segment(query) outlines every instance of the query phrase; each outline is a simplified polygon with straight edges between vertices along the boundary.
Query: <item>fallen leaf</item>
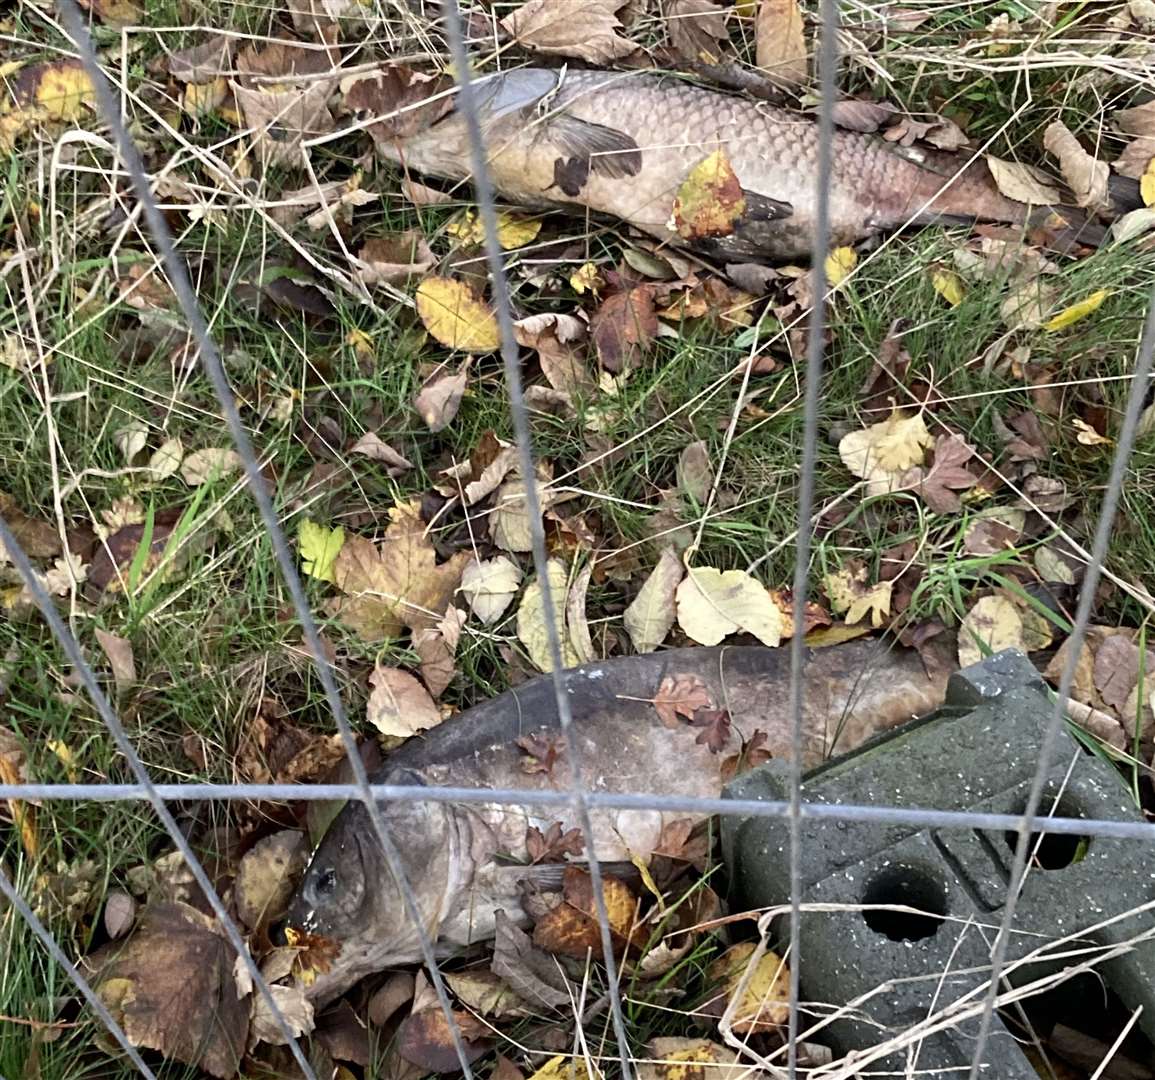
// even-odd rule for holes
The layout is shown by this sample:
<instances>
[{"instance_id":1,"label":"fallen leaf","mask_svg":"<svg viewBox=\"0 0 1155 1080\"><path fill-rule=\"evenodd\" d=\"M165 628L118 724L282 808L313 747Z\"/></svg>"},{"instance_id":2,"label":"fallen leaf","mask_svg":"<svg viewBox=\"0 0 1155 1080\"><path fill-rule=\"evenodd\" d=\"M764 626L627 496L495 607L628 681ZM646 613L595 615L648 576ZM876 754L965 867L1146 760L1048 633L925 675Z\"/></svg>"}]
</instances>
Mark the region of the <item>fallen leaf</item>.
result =
<instances>
[{"instance_id":1,"label":"fallen leaf","mask_svg":"<svg viewBox=\"0 0 1155 1080\"><path fill-rule=\"evenodd\" d=\"M1005 196L1015 201L1036 205L1053 205L1061 202L1061 195L1051 178L1040 170L1026 164L987 156L986 162L998 189Z\"/></svg>"},{"instance_id":2,"label":"fallen leaf","mask_svg":"<svg viewBox=\"0 0 1155 1080\"><path fill-rule=\"evenodd\" d=\"M131 688L137 681L133 647L130 641L97 627L94 634L109 662L117 692L122 693Z\"/></svg>"},{"instance_id":3,"label":"fallen leaf","mask_svg":"<svg viewBox=\"0 0 1155 1080\"><path fill-rule=\"evenodd\" d=\"M601 366L612 374L631 369L658 332L659 326L654 306L654 285L646 284L609 296L593 317L591 323L591 334Z\"/></svg>"},{"instance_id":4,"label":"fallen leaf","mask_svg":"<svg viewBox=\"0 0 1155 1080\"><path fill-rule=\"evenodd\" d=\"M824 270L828 285L833 288L841 284L855 267L858 261L858 256L854 249L846 246L831 249L824 263Z\"/></svg>"},{"instance_id":5,"label":"fallen leaf","mask_svg":"<svg viewBox=\"0 0 1155 1080\"><path fill-rule=\"evenodd\" d=\"M404 281L410 277L426 273L434 264L435 258L422 233L413 229L405 232L370 237L356 254L358 266L358 278L367 285Z\"/></svg>"},{"instance_id":6,"label":"fallen leaf","mask_svg":"<svg viewBox=\"0 0 1155 1080\"><path fill-rule=\"evenodd\" d=\"M726 236L733 232L736 223L746 211L746 198L724 148L719 148L693 167L677 191L673 207L673 223L678 234L687 239Z\"/></svg>"},{"instance_id":7,"label":"fallen leaf","mask_svg":"<svg viewBox=\"0 0 1155 1080\"><path fill-rule=\"evenodd\" d=\"M579 1059L565 1055L560 1055L552 1058L534 1072L528 1080L578 1080L589 1075L584 1068L579 1068Z\"/></svg>"},{"instance_id":8,"label":"fallen leaf","mask_svg":"<svg viewBox=\"0 0 1155 1080\"><path fill-rule=\"evenodd\" d=\"M445 429L456 416L464 396L468 379L468 363L464 363L456 373L440 375L425 383L414 399L414 407L432 434Z\"/></svg>"},{"instance_id":9,"label":"fallen leaf","mask_svg":"<svg viewBox=\"0 0 1155 1080\"><path fill-rule=\"evenodd\" d=\"M149 429L142 421L133 420L115 432L114 441L127 465L131 465L136 457L147 445L149 434Z\"/></svg>"},{"instance_id":10,"label":"fallen leaf","mask_svg":"<svg viewBox=\"0 0 1155 1080\"><path fill-rule=\"evenodd\" d=\"M190 487L196 487L211 481L219 480L242 470L243 464L239 454L233 450L225 448L207 448L187 454L181 465L181 476Z\"/></svg>"},{"instance_id":11,"label":"fallen leaf","mask_svg":"<svg viewBox=\"0 0 1155 1080\"><path fill-rule=\"evenodd\" d=\"M782 619L780 610L765 587L745 572L740 570L720 571L711 567L691 568L676 590L678 624L689 637L703 645L717 645L727 636L740 630L752 634L768 647L778 647L781 639Z\"/></svg>"},{"instance_id":12,"label":"fallen leaf","mask_svg":"<svg viewBox=\"0 0 1155 1080\"><path fill-rule=\"evenodd\" d=\"M413 635L413 647L419 658L419 668L422 680L434 698L440 697L452 682L456 674L455 653L460 634L460 628L466 617L464 613L451 606L437 628L418 630Z\"/></svg>"},{"instance_id":13,"label":"fallen leaf","mask_svg":"<svg viewBox=\"0 0 1155 1080\"><path fill-rule=\"evenodd\" d=\"M386 474L394 478L412 469L414 465L390 445L382 440L376 433L371 431L365 433L349 450L349 454L357 454L386 465Z\"/></svg>"},{"instance_id":14,"label":"fallen leaf","mask_svg":"<svg viewBox=\"0 0 1155 1080\"><path fill-rule=\"evenodd\" d=\"M176 474L184 457L184 449L183 444L179 438L172 438L164 442L153 454L149 460L148 466L154 478L158 480L162 480Z\"/></svg>"},{"instance_id":15,"label":"fallen leaf","mask_svg":"<svg viewBox=\"0 0 1155 1080\"><path fill-rule=\"evenodd\" d=\"M581 855L584 849L584 841L581 829L573 828L563 831L561 822L552 822L544 834L533 825L526 829L526 847L532 864L557 862L562 863L567 861L566 855L577 857Z\"/></svg>"},{"instance_id":16,"label":"fallen leaf","mask_svg":"<svg viewBox=\"0 0 1155 1080\"><path fill-rule=\"evenodd\" d=\"M1076 440L1082 445L1088 446L1107 445L1112 445L1113 440L1101 434L1091 425L1076 416L1071 422L1076 431Z\"/></svg>"},{"instance_id":17,"label":"fallen leaf","mask_svg":"<svg viewBox=\"0 0 1155 1080\"><path fill-rule=\"evenodd\" d=\"M916 491L931 510L937 513L958 512L963 507L957 491L970 489L978 483L978 479L962 466L974 456L975 450L959 434L940 435L935 444L934 459L929 469L919 466L906 473L901 480L902 486Z\"/></svg>"},{"instance_id":18,"label":"fallen leaf","mask_svg":"<svg viewBox=\"0 0 1155 1080\"><path fill-rule=\"evenodd\" d=\"M615 14L627 0L528 0L502 20L500 26L520 45L545 55L560 55L578 58L593 64L608 64L635 51L636 46L614 32L623 25Z\"/></svg>"},{"instance_id":19,"label":"fallen leaf","mask_svg":"<svg viewBox=\"0 0 1155 1080\"><path fill-rule=\"evenodd\" d=\"M971 554L984 555L994 554L1014 547L1022 535L1026 522L1026 516L1023 510L1015 508L998 508L987 512L970 524L964 533L963 542L964 549Z\"/></svg>"},{"instance_id":20,"label":"fallen leaf","mask_svg":"<svg viewBox=\"0 0 1155 1080\"><path fill-rule=\"evenodd\" d=\"M103 920L106 932L111 939L116 940L123 937L132 927L136 914L136 903L132 896L121 890L113 890L108 895L105 905Z\"/></svg>"},{"instance_id":21,"label":"fallen leaf","mask_svg":"<svg viewBox=\"0 0 1155 1080\"><path fill-rule=\"evenodd\" d=\"M988 653L993 654L1007 648L1024 649L1024 630L1023 621L1018 607L1003 595L994 594L979 599L962 620L958 635L958 652L960 666L965 667L982 660Z\"/></svg>"},{"instance_id":22,"label":"fallen leaf","mask_svg":"<svg viewBox=\"0 0 1155 1080\"><path fill-rule=\"evenodd\" d=\"M444 978L452 991L462 1003L483 1016L499 1019L532 1015L530 1007L499 977L490 971L474 969L468 969L457 973L447 973Z\"/></svg>"},{"instance_id":23,"label":"fallen leaf","mask_svg":"<svg viewBox=\"0 0 1155 1080\"><path fill-rule=\"evenodd\" d=\"M398 971L389 975L385 982L371 997L366 1008L366 1013L370 1022L377 1027L383 1027L400 1008L410 1002L414 996L415 982L414 976L410 972Z\"/></svg>"},{"instance_id":24,"label":"fallen leaf","mask_svg":"<svg viewBox=\"0 0 1155 1080\"><path fill-rule=\"evenodd\" d=\"M525 485L519 475L513 474L501 484L496 493L491 523L491 538L494 544L503 550L513 552L530 552L533 546L533 536ZM540 510L546 511L556 498L554 494L540 486L543 481L549 482L548 470L540 470L546 472L544 476L539 473L538 501Z\"/></svg>"},{"instance_id":25,"label":"fallen leaf","mask_svg":"<svg viewBox=\"0 0 1155 1080\"><path fill-rule=\"evenodd\" d=\"M777 953L767 950L756 962L752 976L734 1007L731 1024L733 1031L743 1035L761 1032L773 1032L785 1025L789 1015L790 977L788 965ZM744 942L733 946L709 965L705 978L707 985L722 987L721 994L702 1009L709 1014L721 1015L736 995L756 950L755 942Z\"/></svg>"},{"instance_id":26,"label":"fallen leaf","mask_svg":"<svg viewBox=\"0 0 1155 1080\"><path fill-rule=\"evenodd\" d=\"M301 519L298 528L298 547L303 573L318 580L336 583L334 564L345 542L344 530L340 526L328 528L308 519Z\"/></svg>"},{"instance_id":27,"label":"fallen leaf","mask_svg":"<svg viewBox=\"0 0 1155 1080\"><path fill-rule=\"evenodd\" d=\"M647 1057L654 1060L638 1061L635 1067L638 1080L752 1080L749 1067L742 1062L737 1051L706 1039L671 1037L659 1037L647 1043Z\"/></svg>"},{"instance_id":28,"label":"fallen leaf","mask_svg":"<svg viewBox=\"0 0 1155 1080\"><path fill-rule=\"evenodd\" d=\"M222 77L207 83L199 84L191 83L185 86L181 99L181 105L184 112L191 117L197 119L209 116L218 110L228 99L230 88L228 80Z\"/></svg>"},{"instance_id":29,"label":"fallen leaf","mask_svg":"<svg viewBox=\"0 0 1155 1080\"><path fill-rule=\"evenodd\" d=\"M543 223L540 217L532 217L506 210L498 210L496 218L498 244L504 250L514 250L532 242L540 232ZM479 214L472 210L466 210L459 220L447 224L446 231L454 236L465 246L482 247L486 241L484 224Z\"/></svg>"},{"instance_id":30,"label":"fallen leaf","mask_svg":"<svg viewBox=\"0 0 1155 1080\"><path fill-rule=\"evenodd\" d=\"M183 82L196 84L213 82L217 78L231 73L234 38L224 34L211 34L201 44L167 54L165 65L169 74Z\"/></svg>"},{"instance_id":31,"label":"fallen leaf","mask_svg":"<svg viewBox=\"0 0 1155 1080\"><path fill-rule=\"evenodd\" d=\"M1108 189L1110 169L1107 163L1098 161L1082 147L1075 135L1060 121L1056 119L1044 130L1043 147L1058 158L1063 177L1075 196L1076 205L1102 212L1110 208Z\"/></svg>"},{"instance_id":32,"label":"fallen leaf","mask_svg":"<svg viewBox=\"0 0 1155 1080\"><path fill-rule=\"evenodd\" d=\"M67 58L23 67L3 80L10 102L8 109L0 108L0 146L11 146L17 137L43 123L78 123L87 113L96 108L95 88L80 59Z\"/></svg>"},{"instance_id":33,"label":"fallen leaf","mask_svg":"<svg viewBox=\"0 0 1155 1080\"><path fill-rule=\"evenodd\" d=\"M439 74L427 74L399 64L390 64L379 70L347 77L340 84L344 108L352 113L373 118L368 128L370 135L376 143L393 147L397 140L422 132L454 108L453 79ZM409 192L423 186L409 183Z\"/></svg>"},{"instance_id":34,"label":"fallen leaf","mask_svg":"<svg viewBox=\"0 0 1155 1080\"><path fill-rule=\"evenodd\" d=\"M666 675L660 684L652 702L659 717L667 727L679 727L678 716L682 717L688 722L692 720L695 712L701 709L713 708L713 700L704 682L696 675L684 674Z\"/></svg>"},{"instance_id":35,"label":"fallen leaf","mask_svg":"<svg viewBox=\"0 0 1155 1080\"><path fill-rule=\"evenodd\" d=\"M657 564L623 614L623 623L637 653L652 653L662 644L676 620L676 591L685 574L684 566L677 552L669 546L662 551Z\"/></svg>"},{"instance_id":36,"label":"fallen leaf","mask_svg":"<svg viewBox=\"0 0 1155 1080\"><path fill-rule=\"evenodd\" d=\"M550 1010L568 1008L572 1001L570 989L564 972L553 958L534 947L530 936L514 924L503 910L497 910L495 920L496 930L491 967L494 973L505 981L518 996L529 1003Z\"/></svg>"},{"instance_id":37,"label":"fallen leaf","mask_svg":"<svg viewBox=\"0 0 1155 1080\"><path fill-rule=\"evenodd\" d=\"M1043 323L1043 328L1047 331L1052 332L1064 329L1097 310L1111 294L1111 290L1103 288L1095 291L1083 299L1061 311Z\"/></svg>"},{"instance_id":38,"label":"fallen leaf","mask_svg":"<svg viewBox=\"0 0 1155 1080\"><path fill-rule=\"evenodd\" d=\"M563 902L537 920L532 937L533 944L549 953L585 959L588 953L600 954L602 941L591 876L584 870L572 866L565 869L563 880ZM638 901L626 884L613 876L603 873L601 877L602 892L608 921L617 952L629 941L635 923Z\"/></svg>"},{"instance_id":39,"label":"fallen leaf","mask_svg":"<svg viewBox=\"0 0 1155 1080\"><path fill-rule=\"evenodd\" d=\"M845 129L867 134L877 132L881 125L894 119L898 109L888 102L880 102L867 99L845 99L834 102L830 108L834 124Z\"/></svg>"},{"instance_id":40,"label":"fallen leaf","mask_svg":"<svg viewBox=\"0 0 1155 1080\"><path fill-rule=\"evenodd\" d=\"M808 54L801 11L797 0L762 0L755 22L755 63L774 85L791 89L806 83L808 76Z\"/></svg>"},{"instance_id":41,"label":"fallen leaf","mask_svg":"<svg viewBox=\"0 0 1155 1080\"><path fill-rule=\"evenodd\" d=\"M439 1074L460 1072L461 1066L445 1014L438 1004L412 1013L402 1021L396 1036L396 1048L401 1057L428 1072ZM490 1029L470 1013L460 1010L453 1010L453 1017L462 1039L466 1060L471 1063L491 1050L492 1045L485 1037L490 1034Z\"/></svg>"},{"instance_id":42,"label":"fallen leaf","mask_svg":"<svg viewBox=\"0 0 1155 1080\"><path fill-rule=\"evenodd\" d=\"M953 307L959 305L966 296L966 287L961 277L953 271L941 268L933 268L931 274L932 284L936 292L940 295Z\"/></svg>"},{"instance_id":43,"label":"fallen leaf","mask_svg":"<svg viewBox=\"0 0 1155 1080\"><path fill-rule=\"evenodd\" d=\"M924 142L938 149L953 152L967 145L969 141L967 136L959 126L950 119L935 114L932 120L921 121L909 116L902 116L882 134L885 140L909 147L918 142Z\"/></svg>"},{"instance_id":44,"label":"fallen leaf","mask_svg":"<svg viewBox=\"0 0 1155 1080\"><path fill-rule=\"evenodd\" d=\"M1000 306L1000 313L1007 328L1011 330L1035 329L1044 325L1048 311L1052 310L1057 292L1054 286L1040 279L1024 281L1012 287Z\"/></svg>"},{"instance_id":45,"label":"fallen leaf","mask_svg":"<svg viewBox=\"0 0 1155 1080\"><path fill-rule=\"evenodd\" d=\"M13 497L0 490L0 513L17 543L30 559L41 559L52 558L61 554L63 548L59 532L52 522L31 517L22 510ZM2 544L0 546L0 562L5 561Z\"/></svg>"},{"instance_id":46,"label":"fallen leaf","mask_svg":"<svg viewBox=\"0 0 1155 1080\"><path fill-rule=\"evenodd\" d=\"M1114 170L1121 175L1141 181L1155 156L1155 137L1145 136L1129 142L1123 149L1113 164Z\"/></svg>"},{"instance_id":47,"label":"fallen leaf","mask_svg":"<svg viewBox=\"0 0 1155 1080\"><path fill-rule=\"evenodd\" d=\"M211 919L185 904L166 903L147 908L129 939L101 949L88 961L100 968L95 985L98 993L134 1046L148 1048L226 1080L235 1075L246 1046L249 1024L248 1007L238 1007L233 973L234 951Z\"/></svg>"},{"instance_id":48,"label":"fallen leaf","mask_svg":"<svg viewBox=\"0 0 1155 1080\"><path fill-rule=\"evenodd\" d=\"M500 346L500 335L495 315L470 284L459 280L442 277L431 277L420 283L415 296L416 307L422 322L433 338L447 348L477 353L495 352Z\"/></svg>"},{"instance_id":49,"label":"fallen leaf","mask_svg":"<svg viewBox=\"0 0 1155 1080\"><path fill-rule=\"evenodd\" d=\"M493 1070L490 1074L489 1080L525 1080L524 1073L511 1060L498 1052Z\"/></svg>"},{"instance_id":50,"label":"fallen leaf","mask_svg":"<svg viewBox=\"0 0 1155 1080\"><path fill-rule=\"evenodd\" d=\"M471 610L486 625L492 625L499 620L513 600L522 580L522 573L519 567L506 556L497 556L491 559L482 561L474 559L467 564L462 574L459 590L466 598Z\"/></svg>"},{"instance_id":51,"label":"fallen leaf","mask_svg":"<svg viewBox=\"0 0 1155 1080\"><path fill-rule=\"evenodd\" d=\"M530 659L539 671L550 672L553 667L549 643L549 633L543 603L543 591L541 581L536 578L526 588L517 615L517 637L525 647ZM565 621L566 601L569 585L567 565L556 559L550 559L547 564L547 578L553 606L557 636L560 644L563 668L576 666L579 661L567 631Z\"/></svg>"},{"instance_id":52,"label":"fallen leaf","mask_svg":"<svg viewBox=\"0 0 1155 1080\"><path fill-rule=\"evenodd\" d=\"M385 735L405 738L438 725L443 717L429 693L413 675L399 669L377 664L369 678L371 690L366 707L366 719Z\"/></svg>"},{"instance_id":53,"label":"fallen leaf","mask_svg":"<svg viewBox=\"0 0 1155 1080\"><path fill-rule=\"evenodd\" d=\"M234 897L239 918L249 929L256 929L283 914L297 879L307 863L309 852L304 834L295 830L283 830L258 841L242 858L238 867L234 887Z\"/></svg>"},{"instance_id":54,"label":"fallen leaf","mask_svg":"<svg viewBox=\"0 0 1155 1080\"><path fill-rule=\"evenodd\" d=\"M1035 549L1033 556L1033 562L1036 569L1043 581L1069 585L1074 585L1076 580L1074 571L1068 562L1064 559L1052 548L1048 546L1043 546Z\"/></svg>"},{"instance_id":55,"label":"fallen leaf","mask_svg":"<svg viewBox=\"0 0 1155 1080\"><path fill-rule=\"evenodd\" d=\"M688 60L713 64L718 62L728 42L729 34L726 22L726 10L710 0L671 0L663 7L671 44L678 53Z\"/></svg>"},{"instance_id":56,"label":"fallen leaf","mask_svg":"<svg viewBox=\"0 0 1155 1080\"><path fill-rule=\"evenodd\" d=\"M927 428L921 411L910 416L896 407L889 418L860 431L850 433L841 439L838 448L843 463L852 474L868 481L866 492L869 496L885 494L899 489L907 471L923 463L926 449L932 445L933 440Z\"/></svg>"},{"instance_id":57,"label":"fallen leaf","mask_svg":"<svg viewBox=\"0 0 1155 1080\"><path fill-rule=\"evenodd\" d=\"M593 570L592 562L588 564L575 576L566 599L566 623L568 638L578 664L591 663L595 656L589 629L586 608L586 597Z\"/></svg>"},{"instance_id":58,"label":"fallen leaf","mask_svg":"<svg viewBox=\"0 0 1155 1080\"><path fill-rule=\"evenodd\" d=\"M1140 194L1145 206L1150 208L1155 202L1155 156L1152 161L1148 163L1140 179Z\"/></svg>"},{"instance_id":59,"label":"fallen leaf","mask_svg":"<svg viewBox=\"0 0 1155 1080\"><path fill-rule=\"evenodd\" d=\"M277 1013L283 1020L294 1038L299 1038L312 1032L315 1024L313 1006L306 996L305 987L296 985L273 985L269 988L277 1008ZM249 1038L250 1047L262 1042L272 1045L286 1045L286 1039L271 1008L261 993L252 996Z\"/></svg>"},{"instance_id":60,"label":"fallen leaf","mask_svg":"<svg viewBox=\"0 0 1155 1080\"><path fill-rule=\"evenodd\" d=\"M705 441L699 440L688 445L682 452L676 467L676 481L678 489L698 503L703 504L707 501L714 479L714 471L710 464L708 449Z\"/></svg>"},{"instance_id":61,"label":"fallen leaf","mask_svg":"<svg viewBox=\"0 0 1155 1080\"><path fill-rule=\"evenodd\" d=\"M552 387L568 394L587 393L596 390L597 384L585 365L582 348L578 345L587 337L587 325L575 316L556 313L541 313L518 320L513 324L517 344L535 349L544 375Z\"/></svg>"}]
</instances>

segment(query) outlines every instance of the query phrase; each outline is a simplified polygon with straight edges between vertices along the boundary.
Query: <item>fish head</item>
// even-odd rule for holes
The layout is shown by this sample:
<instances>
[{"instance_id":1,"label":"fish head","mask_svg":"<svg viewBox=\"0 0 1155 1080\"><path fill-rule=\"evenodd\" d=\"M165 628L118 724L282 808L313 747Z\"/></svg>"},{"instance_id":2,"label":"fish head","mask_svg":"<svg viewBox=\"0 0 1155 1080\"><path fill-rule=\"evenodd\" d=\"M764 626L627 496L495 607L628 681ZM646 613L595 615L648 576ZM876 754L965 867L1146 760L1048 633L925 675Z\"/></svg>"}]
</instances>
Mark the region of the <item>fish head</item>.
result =
<instances>
[{"instance_id":1,"label":"fish head","mask_svg":"<svg viewBox=\"0 0 1155 1080\"><path fill-rule=\"evenodd\" d=\"M337 948L335 957L308 988L308 996L319 1004L332 999L364 976L397 965L421 960L420 932L409 914L401 881L388 862L364 804L351 802L341 811L321 841L288 908L286 923L290 929L325 939ZM421 923L433 939L440 923L459 894L460 877L468 871L468 840L461 835L467 826L451 804L417 798L392 799L378 804L386 831L397 856L397 869L409 885ZM420 777L410 771L400 776L395 770L383 779L388 784L421 785Z\"/></svg>"}]
</instances>

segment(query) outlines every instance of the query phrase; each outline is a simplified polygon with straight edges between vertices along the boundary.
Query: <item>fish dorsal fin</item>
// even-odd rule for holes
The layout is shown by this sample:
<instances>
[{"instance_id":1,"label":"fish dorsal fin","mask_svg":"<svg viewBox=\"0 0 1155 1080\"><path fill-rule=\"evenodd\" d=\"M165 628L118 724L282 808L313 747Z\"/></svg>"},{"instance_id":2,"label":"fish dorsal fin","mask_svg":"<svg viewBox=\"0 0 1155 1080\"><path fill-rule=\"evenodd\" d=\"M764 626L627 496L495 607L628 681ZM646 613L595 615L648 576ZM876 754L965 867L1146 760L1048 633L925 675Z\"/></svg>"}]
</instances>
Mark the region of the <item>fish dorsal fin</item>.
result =
<instances>
[{"instance_id":1,"label":"fish dorsal fin","mask_svg":"<svg viewBox=\"0 0 1155 1080\"><path fill-rule=\"evenodd\" d=\"M507 72L479 85L477 89L479 107L487 110L491 119L498 119L512 113L534 108L543 97L555 89L557 82L557 73L551 70L536 68L524 68Z\"/></svg>"}]
</instances>

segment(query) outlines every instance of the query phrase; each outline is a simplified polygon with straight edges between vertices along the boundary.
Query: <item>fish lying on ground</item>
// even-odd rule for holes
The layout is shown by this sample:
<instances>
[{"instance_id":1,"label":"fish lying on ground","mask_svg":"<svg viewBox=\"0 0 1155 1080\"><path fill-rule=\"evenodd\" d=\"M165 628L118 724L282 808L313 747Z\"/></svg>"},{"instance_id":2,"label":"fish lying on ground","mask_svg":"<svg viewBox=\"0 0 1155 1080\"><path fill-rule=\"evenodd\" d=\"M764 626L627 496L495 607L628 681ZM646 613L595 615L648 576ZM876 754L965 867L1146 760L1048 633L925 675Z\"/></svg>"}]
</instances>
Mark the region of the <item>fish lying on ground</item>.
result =
<instances>
[{"instance_id":1,"label":"fish lying on ground","mask_svg":"<svg viewBox=\"0 0 1155 1080\"><path fill-rule=\"evenodd\" d=\"M789 714L790 650L724 647L680 649L589 664L564 673L586 787L594 792L718 798L724 785L723 764L757 729L767 734L764 748L777 757L789 757L791 743ZM493 803L456 804L405 799L379 804L430 936L445 953L493 936L498 909L522 922L520 882L530 875L527 829L577 828L573 806L512 806ZM323 839L288 910L288 926L334 940L340 949L330 970L319 975L308 993L318 1003L329 1000L369 973L420 960L419 940L361 803L343 808ZM544 675L462 713L394 752L375 782L537 792L570 790L569 761L560 736L552 678ZM865 639L809 652L802 679L804 764L809 766L936 707L942 701L946 676L929 677L916 653ZM591 809L593 850L600 861L649 860L666 824L688 815L685 811ZM665 682L664 694L685 695L691 686L708 695L713 706L729 712L730 724L714 725L712 741L686 720L663 721L653 702Z\"/></svg>"},{"instance_id":2,"label":"fish lying on ground","mask_svg":"<svg viewBox=\"0 0 1155 1080\"><path fill-rule=\"evenodd\" d=\"M478 112L495 189L507 201L534 208L570 207L611 215L672 244L683 242L670 226L675 196L691 170L713 151L723 148L745 194L746 208L730 235L698 240L693 246L728 263L805 255L813 244L819 136L815 118L661 76L633 72L569 71L523 68L477 83ZM1022 225L1055 222L1065 241L1095 242L1104 232L1077 209L1033 207L1002 196L983 161L962 169L966 159L927 153L921 165L879 137L837 130L833 141L830 209L831 243L845 246L909 224L995 222ZM442 178L462 181L471 175L470 143L462 111L456 107L423 131L380 149L405 167Z\"/></svg>"}]
</instances>

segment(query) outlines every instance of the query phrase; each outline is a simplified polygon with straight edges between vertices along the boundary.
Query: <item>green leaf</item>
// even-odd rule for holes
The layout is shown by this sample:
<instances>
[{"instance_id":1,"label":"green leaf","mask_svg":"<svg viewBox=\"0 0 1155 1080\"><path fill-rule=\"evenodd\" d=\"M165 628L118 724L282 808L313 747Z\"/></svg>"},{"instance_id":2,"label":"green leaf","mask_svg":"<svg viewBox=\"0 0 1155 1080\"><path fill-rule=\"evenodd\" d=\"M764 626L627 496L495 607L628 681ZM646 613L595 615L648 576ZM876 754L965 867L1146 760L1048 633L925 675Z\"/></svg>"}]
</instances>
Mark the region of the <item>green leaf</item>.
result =
<instances>
[{"instance_id":1,"label":"green leaf","mask_svg":"<svg viewBox=\"0 0 1155 1080\"><path fill-rule=\"evenodd\" d=\"M328 528L310 520L301 520L298 532L298 543L304 573L318 580L335 583L334 563L345 541L343 527Z\"/></svg>"}]
</instances>

